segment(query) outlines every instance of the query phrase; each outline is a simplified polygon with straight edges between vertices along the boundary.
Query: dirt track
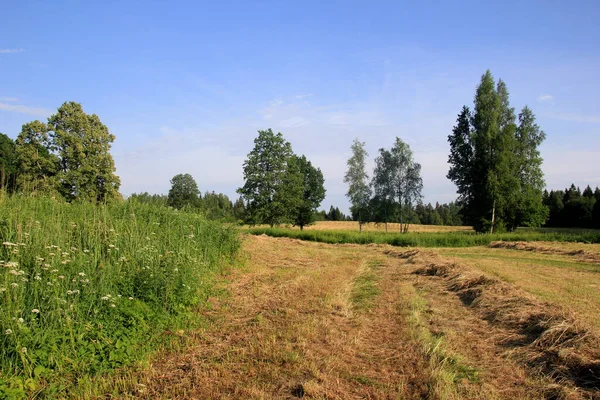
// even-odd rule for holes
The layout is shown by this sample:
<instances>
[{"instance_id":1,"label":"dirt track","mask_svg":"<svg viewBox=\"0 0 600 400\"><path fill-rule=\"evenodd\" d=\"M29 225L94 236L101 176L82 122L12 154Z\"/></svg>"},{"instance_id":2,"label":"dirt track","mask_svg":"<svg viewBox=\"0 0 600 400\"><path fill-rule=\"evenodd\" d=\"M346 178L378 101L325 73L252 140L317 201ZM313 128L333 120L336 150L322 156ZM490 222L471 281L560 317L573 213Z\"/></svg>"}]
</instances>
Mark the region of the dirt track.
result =
<instances>
[{"instance_id":1,"label":"dirt track","mask_svg":"<svg viewBox=\"0 0 600 400\"><path fill-rule=\"evenodd\" d=\"M245 247L248 257L246 266L229 277L229 298L223 302L213 301L213 310L206 315L211 321L208 330L198 333L194 345L184 354L162 355L143 379L146 388L140 395L147 398L236 398L277 399L310 398L345 399L361 398L384 399L458 398L489 399L600 398L592 382L591 387L580 387L563 377L558 381L519 356L518 348L531 344L511 326L484 317L483 313L449 288L448 276L415 274L415 270L446 262L433 252L404 252L376 246L336 246L260 236L247 238ZM370 290L360 291L362 285Z\"/></svg>"}]
</instances>

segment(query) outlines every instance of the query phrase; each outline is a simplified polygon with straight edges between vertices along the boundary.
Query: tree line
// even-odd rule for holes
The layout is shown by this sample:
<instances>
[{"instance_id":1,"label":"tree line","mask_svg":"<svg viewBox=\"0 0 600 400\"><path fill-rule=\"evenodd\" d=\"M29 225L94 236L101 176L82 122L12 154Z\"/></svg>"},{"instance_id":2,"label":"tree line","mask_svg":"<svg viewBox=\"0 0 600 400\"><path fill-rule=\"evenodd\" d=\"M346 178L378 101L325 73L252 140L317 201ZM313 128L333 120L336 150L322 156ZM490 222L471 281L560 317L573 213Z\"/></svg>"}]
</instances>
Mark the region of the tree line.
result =
<instances>
[{"instance_id":1,"label":"tree line","mask_svg":"<svg viewBox=\"0 0 600 400\"><path fill-rule=\"evenodd\" d=\"M245 217L245 208L243 200L239 198L234 202L225 194L207 191L202 195L199 190L197 184L194 179L190 174L178 174L171 179L171 187L168 194L151 194L147 192L139 193L134 193L129 196L128 200L168 207L172 207L178 209L184 209L187 211L201 213L208 219L230 222L236 222L243 221Z\"/></svg>"},{"instance_id":2,"label":"tree line","mask_svg":"<svg viewBox=\"0 0 600 400\"><path fill-rule=\"evenodd\" d=\"M66 102L58 108L57 113L49 117L46 122L37 120L24 124L15 141L0 133L0 186L9 192L30 193L34 192L61 196L68 201L82 200L87 201L103 202L121 198L119 191L120 179L115 173L115 164L109 150L115 138L95 114L89 115L84 112L80 103Z\"/></svg>"},{"instance_id":3,"label":"tree line","mask_svg":"<svg viewBox=\"0 0 600 400\"><path fill-rule=\"evenodd\" d=\"M589 185L582 191L573 184L564 190L551 190L549 193L546 189L543 194L543 204L549 209L549 216L545 226L548 227L569 227L592 228L600 229L600 190L597 186L594 191Z\"/></svg>"}]
</instances>

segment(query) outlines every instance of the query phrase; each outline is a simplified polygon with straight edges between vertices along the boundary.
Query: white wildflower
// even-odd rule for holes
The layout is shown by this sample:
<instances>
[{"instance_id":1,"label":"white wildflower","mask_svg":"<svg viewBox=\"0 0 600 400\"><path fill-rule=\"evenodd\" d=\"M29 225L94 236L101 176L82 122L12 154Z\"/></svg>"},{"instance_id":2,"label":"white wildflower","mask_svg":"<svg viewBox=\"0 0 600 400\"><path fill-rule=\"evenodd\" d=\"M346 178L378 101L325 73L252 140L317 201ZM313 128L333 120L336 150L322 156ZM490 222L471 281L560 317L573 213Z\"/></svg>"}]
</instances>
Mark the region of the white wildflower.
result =
<instances>
[{"instance_id":1,"label":"white wildflower","mask_svg":"<svg viewBox=\"0 0 600 400\"><path fill-rule=\"evenodd\" d=\"M31 312L37 314L41 313L40 312L40 310L38 309L32 309Z\"/></svg>"},{"instance_id":2,"label":"white wildflower","mask_svg":"<svg viewBox=\"0 0 600 400\"><path fill-rule=\"evenodd\" d=\"M109 307L113 307L113 308L117 306L113 303L109 305L111 306Z\"/></svg>"},{"instance_id":3,"label":"white wildflower","mask_svg":"<svg viewBox=\"0 0 600 400\"><path fill-rule=\"evenodd\" d=\"M40 275L36 275L34 278L35 280L40 281L42 279Z\"/></svg>"},{"instance_id":4,"label":"white wildflower","mask_svg":"<svg viewBox=\"0 0 600 400\"><path fill-rule=\"evenodd\" d=\"M5 246L11 247L18 246L18 244L6 241L2 243Z\"/></svg>"},{"instance_id":5,"label":"white wildflower","mask_svg":"<svg viewBox=\"0 0 600 400\"><path fill-rule=\"evenodd\" d=\"M11 287L14 288L18 287L18 284L16 283L11 283Z\"/></svg>"},{"instance_id":6,"label":"white wildflower","mask_svg":"<svg viewBox=\"0 0 600 400\"><path fill-rule=\"evenodd\" d=\"M26 347L22 347L21 350L22 353L27 353L27 348Z\"/></svg>"},{"instance_id":7,"label":"white wildflower","mask_svg":"<svg viewBox=\"0 0 600 400\"><path fill-rule=\"evenodd\" d=\"M19 318L18 321L18 323L24 323L24 319L23 318Z\"/></svg>"},{"instance_id":8,"label":"white wildflower","mask_svg":"<svg viewBox=\"0 0 600 400\"><path fill-rule=\"evenodd\" d=\"M5 331L5 335L9 335L13 333L14 332L10 329L6 329Z\"/></svg>"},{"instance_id":9,"label":"white wildflower","mask_svg":"<svg viewBox=\"0 0 600 400\"><path fill-rule=\"evenodd\" d=\"M101 300L104 301L108 301L109 299L109 297L108 296L105 296L101 297Z\"/></svg>"},{"instance_id":10,"label":"white wildflower","mask_svg":"<svg viewBox=\"0 0 600 400\"><path fill-rule=\"evenodd\" d=\"M79 272L78 275L82 277L86 275L84 272Z\"/></svg>"}]
</instances>

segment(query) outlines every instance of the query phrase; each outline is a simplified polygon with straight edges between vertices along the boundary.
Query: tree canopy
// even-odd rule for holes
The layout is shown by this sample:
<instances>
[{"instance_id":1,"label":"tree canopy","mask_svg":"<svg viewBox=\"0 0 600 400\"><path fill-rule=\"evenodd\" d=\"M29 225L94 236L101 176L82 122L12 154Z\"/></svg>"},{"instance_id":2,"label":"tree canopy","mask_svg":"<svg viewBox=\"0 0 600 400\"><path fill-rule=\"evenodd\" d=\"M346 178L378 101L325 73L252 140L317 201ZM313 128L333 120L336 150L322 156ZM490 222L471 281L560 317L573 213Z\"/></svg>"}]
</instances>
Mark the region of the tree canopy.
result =
<instances>
[{"instance_id":1,"label":"tree canopy","mask_svg":"<svg viewBox=\"0 0 600 400\"><path fill-rule=\"evenodd\" d=\"M69 201L78 200L101 202L121 197L119 193L120 180L115 174L115 166L110 151L111 145L115 138L101 122L98 116L86 114L79 103L66 102L44 123L38 120L24 124L15 144L17 171L16 185L18 190L26 192L58 193Z\"/></svg>"},{"instance_id":2,"label":"tree canopy","mask_svg":"<svg viewBox=\"0 0 600 400\"><path fill-rule=\"evenodd\" d=\"M365 148L365 143L355 139L351 146L352 155L347 162L347 171L344 177L344 182L348 184L348 190L346 195L349 199L351 203L351 211L355 218L359 223L359 228L362 232L362 224L369 221L369 205L371 194L371 188L368 182L368 175L366 171L366 158L368 154Z\"/></svg>"},{"instance_id":3,"label":"tree canopy","mask_svg":"<svg viewBox=\"0 0 600 400\"><path fill-rule=\"evenodd\" d=\"M255 224L263 223L272 226L288 222L303 227L313 222L316 209L324 198L325 192L322 173L309 162L305 156L298 157L294 154L290 143L286 141L281 133L274 134L272 129L258 131L258 136L254 141L254 147L248 155L243 165L244 185L236 191L246 200L245 216L248 223Z\"/></svg>"},{"instance_id":4,"label":"tree canopy","mask_svg":"<svg viewBox=\"0 0 600 400\"><path fill-rule=\"evenodd\" d=\"M192 176L186 173L187 174L179 174L174 176L170 181L171 187L168 194L167 205L179 209L186 207L198 207L200 202L200 192L196 182Z\"/></svg>"},{"instance_id":5,"label":"tree canopy","mask_svg":"<svg viewBox=\"0 0 600 400\"><path fill-rule=\"evenodd\" d=\"M546 136L535 122L534 114L527 106L522 109L517 123L514 108L510 107L507 85L501 79L496 83L489 69L482 77L475 94L473 113L465 105L458 116L457 122L448 138L450 145L449 163L450 167L447 177L457 185L458 200L464 221L474 226L477 231L488 231L492 232L504 229L514 230L519 226L539 226L545 221L547 210L541 203L544 183L541 167L542 160L537 148Z\"/></svg>"}]
</instances>

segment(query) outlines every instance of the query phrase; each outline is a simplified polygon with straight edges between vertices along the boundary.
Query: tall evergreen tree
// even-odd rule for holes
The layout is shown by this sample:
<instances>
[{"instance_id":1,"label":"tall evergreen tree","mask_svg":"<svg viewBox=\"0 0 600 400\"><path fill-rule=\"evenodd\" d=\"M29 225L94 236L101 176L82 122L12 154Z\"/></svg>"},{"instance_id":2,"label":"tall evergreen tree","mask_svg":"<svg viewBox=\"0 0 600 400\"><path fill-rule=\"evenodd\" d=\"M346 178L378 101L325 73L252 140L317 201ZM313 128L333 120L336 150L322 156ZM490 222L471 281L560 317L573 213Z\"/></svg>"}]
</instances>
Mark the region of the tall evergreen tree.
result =
<instances>
[{"instance_id":1,"label":"tall evergreen tree","mask_svg":"<svg viewBox=\"0 0 600 400\"><path fill-rule=\"evenodd\" d=\"M457 118L457 123L448 139L450 146L450 153L448 162L450 167L447 178L453 181L457 186L458 198L458 203L462 206L462 210L467 220L471 223L476 217L473 201L475 200L474 192L476 187L474 165L473 146L471 138L471 113L467 105L463 107Z\"/></svg>"},{"instance_id":2,"label":"tall evergreen tree","mask_svg":"<svg viewBox=\"0 0 600 400\"><path fill-rule=\"evenodd\" d=\"M365 148L365 143L355 139L351 147L352 155L347 163L348 168L343 181L348 184L347 196L350 200L351 204L351 213L355 216L359 223L359 231L362 231L362 225L369 220L369 202L371 194L371 189L368 183L368 175L366 171L366 158L368 154Z\"/></svg>"}]
</instances>

